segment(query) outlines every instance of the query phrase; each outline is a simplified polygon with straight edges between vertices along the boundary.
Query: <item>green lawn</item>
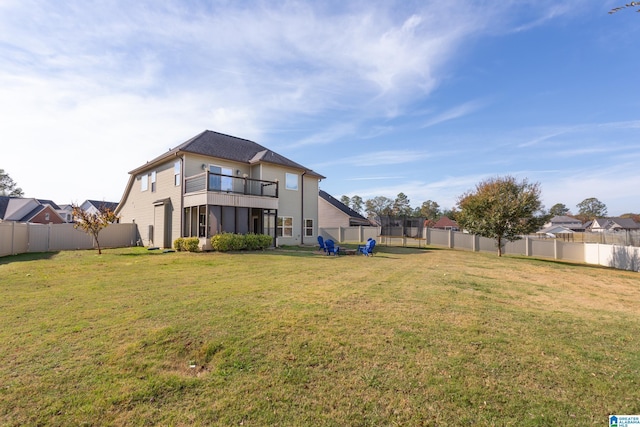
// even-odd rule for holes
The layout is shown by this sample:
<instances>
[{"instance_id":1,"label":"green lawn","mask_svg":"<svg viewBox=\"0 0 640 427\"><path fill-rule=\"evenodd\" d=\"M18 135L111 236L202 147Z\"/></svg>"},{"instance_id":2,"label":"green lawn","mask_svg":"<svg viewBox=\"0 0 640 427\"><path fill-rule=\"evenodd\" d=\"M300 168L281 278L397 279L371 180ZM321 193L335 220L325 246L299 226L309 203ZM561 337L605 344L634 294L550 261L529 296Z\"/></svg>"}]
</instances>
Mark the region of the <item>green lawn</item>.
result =
<instances>
[{"instance_id":1,"label":"green lawn","mask_svg":"<svg viewBox=\"0 0 640 427\"><path fill-rule=\"evenodd\" d=\"M375 257L351 256L327 257L310 248L287 248L255 253L163 253L139 248L106 250L102 256L93 251L29 254L0 259L0 425L70 425L419 426L511 426L607 425L608 414L640 414L640 276L635 272L530 259L445 250L378 247Z\"/></svg>"}]
</instances>

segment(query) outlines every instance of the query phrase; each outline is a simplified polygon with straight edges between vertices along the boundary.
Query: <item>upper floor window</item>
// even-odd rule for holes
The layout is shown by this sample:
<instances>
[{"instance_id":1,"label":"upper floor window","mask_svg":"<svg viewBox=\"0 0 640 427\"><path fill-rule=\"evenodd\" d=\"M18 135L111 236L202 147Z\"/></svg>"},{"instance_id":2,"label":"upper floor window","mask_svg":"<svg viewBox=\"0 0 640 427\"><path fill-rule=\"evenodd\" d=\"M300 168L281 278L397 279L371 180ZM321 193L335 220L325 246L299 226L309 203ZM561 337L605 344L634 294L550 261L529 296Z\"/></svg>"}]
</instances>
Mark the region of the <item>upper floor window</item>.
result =
<instances>
[{"instance_id":1,"label":"upper floor window","mask_svg":"<svg viewBox=\"0 0 640 427\"><path fill-rule=\"evenodd\" d=\"M141 184L141 191L147 191L148 189L148 176L147 174L140 176Z\"/></svg>"},{"instance_id":2,"label":"upper floor window","mask_svg":"<svg viewBox=\"0 0 640 427\"><path fill-rule=\"evenodd\" d=\"M296 174L290 173L286 173L285 176L285 188L289 190L298 190L298 175Z\"/></svg>"},{"instance_id":3,"label":"upper floor window","mask_svg":"<svg viewBox=\"0 0 640 427\"><path fill-rule=\"evenodd\" d=\"M151 174L151 191L154 192L156 191L156 171L153 171Z\"/></svg>"},{"instance_id":4,"label":"upper floor window","mask_svg":"<svg viewBox=\"0 0 640 427\"><path fill-rule=\"evenodd\" d=\"M174 164L174 184L175 186L179 186L180 184L181 178L180 180L181 168L181 163L180 161L176 161Z\"/></svg>"}]
</instances>

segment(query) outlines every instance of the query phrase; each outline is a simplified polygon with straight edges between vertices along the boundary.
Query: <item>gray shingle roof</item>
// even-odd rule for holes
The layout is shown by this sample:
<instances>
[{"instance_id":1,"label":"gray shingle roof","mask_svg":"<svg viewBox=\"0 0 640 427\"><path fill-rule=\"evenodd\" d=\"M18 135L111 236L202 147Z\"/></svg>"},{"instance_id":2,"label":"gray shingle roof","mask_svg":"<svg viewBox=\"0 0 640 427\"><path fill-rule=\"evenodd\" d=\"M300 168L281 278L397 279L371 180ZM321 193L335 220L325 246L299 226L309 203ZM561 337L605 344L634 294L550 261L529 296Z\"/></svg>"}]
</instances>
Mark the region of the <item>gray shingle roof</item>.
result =
<instances>
[{"instance_id":1,"label":"gray shingle roof","mask_svg":"<svg viewBox=\"0 0 640 427\"><path fill-rule=\"evenodd\" d=\"M363 216L356 211L350 208L323 190L319 190L319 196L326 201L347 215L353 218L360 219L360 220L368 222L368 219Z\"/></svg>"},{"instance_id":2,"label":"gray shingle roof","mask_svg":"<svg viewBox=\"0 0 640 427\"><path fill-rule=\"evenodd\" d=\"M140 168L130 172L135 173L140 169L144 169L146 166L181 152L198 154L218 158L244 163L251 164L264 162L279 165L304 171L308 174L318 176L320 179L325 177L263 146L252 141L208 130L206 130L183 143L166 153L158 157Z\"/></svg>"}]
</instances>

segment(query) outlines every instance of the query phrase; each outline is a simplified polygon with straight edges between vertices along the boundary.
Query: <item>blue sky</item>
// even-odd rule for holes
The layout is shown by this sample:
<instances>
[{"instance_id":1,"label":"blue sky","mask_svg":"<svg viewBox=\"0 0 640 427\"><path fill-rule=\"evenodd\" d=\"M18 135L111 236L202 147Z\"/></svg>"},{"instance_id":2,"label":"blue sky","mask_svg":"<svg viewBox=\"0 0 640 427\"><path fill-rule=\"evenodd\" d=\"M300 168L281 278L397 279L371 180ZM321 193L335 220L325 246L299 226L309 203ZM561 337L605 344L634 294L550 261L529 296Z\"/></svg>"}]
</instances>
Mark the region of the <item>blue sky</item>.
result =
<instances>
[{"instance_id":1,"label":"blue sky","mask_svg":"<svg viewBox=\"0 0 640 427\"><path fill-rule=\"evenodd\" d=\"M336 197L358 194L365 200L379 195L391 198L404 191L414 207L433 199L443 208L454 207L459 196L486 178L508 175L540 183L545 207L562 202L575 213L577 203L592 196L605 203L611 216L640 210L640 91L638 87L640 15L629 9L610 15L606 12L625 1L560 0L336 1L62 1L0 0L0 165L30 197L53 199L58 203L82 203L86 198L119 202L131 170L206 129L254 140L326 176L320 187Z\"/></svg>"}]
</instances>

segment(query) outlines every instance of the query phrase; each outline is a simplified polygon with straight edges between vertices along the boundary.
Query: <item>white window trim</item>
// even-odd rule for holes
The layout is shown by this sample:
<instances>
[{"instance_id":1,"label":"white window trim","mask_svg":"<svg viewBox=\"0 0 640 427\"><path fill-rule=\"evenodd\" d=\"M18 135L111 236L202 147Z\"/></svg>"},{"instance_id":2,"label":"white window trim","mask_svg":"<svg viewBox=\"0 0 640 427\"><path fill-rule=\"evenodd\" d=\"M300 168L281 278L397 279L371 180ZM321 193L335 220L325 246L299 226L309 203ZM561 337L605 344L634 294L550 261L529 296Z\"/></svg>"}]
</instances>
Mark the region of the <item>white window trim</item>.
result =
<instances>
[{"instance_id":1,"label":"white window trim","mask_svg":"<svg viewBox=\"0 0 640 427\"><path fill-rule=\"evenodd\" d=\"M278 237L293 237L293 227L294 223L293 218L292 216L279 216L277 222L281 222L281 224L277 224L277 233ZM287 219L290 219L290 225L285 225ZM285 230L290 230L290 234L285 234Z\"/></svg>"},{"instance_id":2,"label":"white window trim","mask_svg":"<svg viewBox=\"0 0 640 427\"><path fill-rule=\"evenodd\" d=\"M288 173L285 173L285 189L293 191L297 191L299 187L299 176L298 174L290 173L286 172ZM293 179L295 176L295 186L291 185L292 183L293 185Z\"/></svg>"},{"instance_id":3,"label":"white window trim","mask_svg":"<svg viewBox=\"0 0 640 427\"><path fill-rule=\"evenodd\" d=\"M181 163L179 160L174 162L174 185L176 186L180 186L180 181L181 167Z\"/></svg>"},{"instance_id":4,"label":"white window trim","mask_svg":"<svg viewBox=\"0 0 640 427\"><path fill-rule=\"evenodd\" d=\"M313 237L314 235L314 220L311 218L305 218L304 221L304 236L307 237ZM308 221L311 221L311 227L308 227L307 224ZM308 232L309 230L309 234Z\"/></svg>"},{"instance_id":5,"label":"white window trim","mask_svg":"<svg viewBox=\"0 0 640 427\"><path fill-rule=\"evenodd\" d=\"M145 174L140 177L141 183L141 187L140 185L141 192L147 191L149 186L148 184L149 182L148 178L148 174Z\"/></svg>"}]
</instances>

